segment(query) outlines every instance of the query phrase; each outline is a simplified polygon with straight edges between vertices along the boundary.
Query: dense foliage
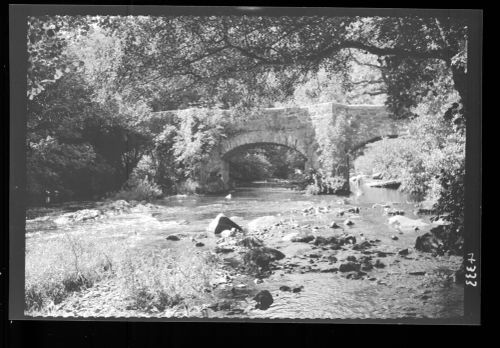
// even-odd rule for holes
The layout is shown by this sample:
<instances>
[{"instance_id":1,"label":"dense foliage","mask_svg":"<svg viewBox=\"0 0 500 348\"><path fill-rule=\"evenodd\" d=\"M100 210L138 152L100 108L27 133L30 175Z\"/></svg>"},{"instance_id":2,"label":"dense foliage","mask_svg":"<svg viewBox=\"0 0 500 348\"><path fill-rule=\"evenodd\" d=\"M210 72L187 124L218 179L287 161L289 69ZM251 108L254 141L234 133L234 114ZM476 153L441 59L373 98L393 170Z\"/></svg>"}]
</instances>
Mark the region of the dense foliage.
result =
<instances>
[{"instance_id":1,"label":"dense foliage","mask_svg":"<svg viewBox=\"0 0 500 348\"><path fill-rule=\"evenodd\" d=\"M399 119L417 117L408 137L396 140L386 140L368 150L367 155L375 167L402 178L406 189L427 194L437 198L443 211L461 204L448 192L458 192L463 178L463 134L467 110L466 88L467 66L467 23L463 19L443 17L270 17L248 16L164 17L126 16L44 16L28 18L27 48L28 54L28 123L27 127L28 191L33 198L41 198L45 191L59 190L65 198L87 198L123 188L147 197L177 191L189 181L194 188L201 164L222 138L231 133L228 120L246 113L207 112L207 109L239 109L330 101L349 103L385 103ZM322 152L321 192L330 192L341 183L346 150L349 146L348 121L341 114L320 136ZM278 159L268 151L265 156L275 169L268 166L262 155L250 154L245 159L267 170L257 175L284 175L291 166L278 170ZM151 112L195 107L171 117ZM345 136L333 146L332 140ZM244 171L245 163L236 163Z\"/></svg>"}]
</instances>

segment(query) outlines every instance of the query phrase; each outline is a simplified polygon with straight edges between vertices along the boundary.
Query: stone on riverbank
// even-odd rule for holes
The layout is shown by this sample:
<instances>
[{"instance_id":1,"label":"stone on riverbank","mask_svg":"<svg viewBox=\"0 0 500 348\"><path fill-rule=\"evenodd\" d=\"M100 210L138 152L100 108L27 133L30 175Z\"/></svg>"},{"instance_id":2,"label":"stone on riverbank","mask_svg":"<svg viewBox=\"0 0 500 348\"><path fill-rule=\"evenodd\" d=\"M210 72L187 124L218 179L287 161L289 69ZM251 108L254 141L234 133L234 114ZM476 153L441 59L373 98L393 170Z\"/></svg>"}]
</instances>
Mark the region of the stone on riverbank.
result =
<instances>
[{"instance_id":1,"label":"stone on riverbank","mask_svg":"<svg viewBox=\"0 0 500 348\"><path fill-rule=\"evenodd\" d=\"M417 237L415 244L415 249L424 252L434 253L439 254L443 254L443 243L431 233L429 232Z\"/></svg>"},{"instance_id":2,"label":"stone on riverbank","mask_svg":"<svg viewBox=\"0 0 500 348\"><path fill-rule=\"evenodd\" d=\"M412 219L401 215L397 215L388 219L388 224L394 227L396 227L403 230L415 230L416 227L421 228L428 226L428 224L424 222L419 219Z\"/></svg>"},{"instance_id":3,"label":"stone on riverbank","mask_svg":"<svg viewBox=\"0 0 500 348\"><path fill-rule=\"evenodd\" d=\"M208 231L213 233L215 234L219 234L223 231L226 230L230 230L234 228L239 231L242 231L242 228L230 219L225 216L225 215L221 213L210 223L207 229Z\"/></svg>"},{"instance_id":4,"label":"stone on riverbank","mask_svg":"<svg viewBox=\"0 0 500 348\"><path fill-rule=\"evenodd\" d=\"M253 248L248 251L243 257L244 263L248 266L253 267L258 266L262 270L267 270L271 262L285 258L285 255L279 251L275 249L267 247L256 247L258 248Z\"/></svg>"},{"instance_id":5,"label":"stone on riverbank","mask_svg":"<svg viewBox=\"0 0 500 348\"><path fill-rule=\"evenodd\" d=\"M398 252L399 255L404 256L408 255L409 253L409 249L407 248L405 249L403 249Z\"/></svg>"},{"instance_id":6,"label":"stone on riverbank","mask_svg":"<svg viewBox=\"0 0 500 348\"><path fill-rule=\"evenodd\" d=\"M273 302L273 298L271 294L268 290L261 290L253 299L257 302L255 306L256 309L265 310L269 308Z\"/></svg>"}]
</instances>

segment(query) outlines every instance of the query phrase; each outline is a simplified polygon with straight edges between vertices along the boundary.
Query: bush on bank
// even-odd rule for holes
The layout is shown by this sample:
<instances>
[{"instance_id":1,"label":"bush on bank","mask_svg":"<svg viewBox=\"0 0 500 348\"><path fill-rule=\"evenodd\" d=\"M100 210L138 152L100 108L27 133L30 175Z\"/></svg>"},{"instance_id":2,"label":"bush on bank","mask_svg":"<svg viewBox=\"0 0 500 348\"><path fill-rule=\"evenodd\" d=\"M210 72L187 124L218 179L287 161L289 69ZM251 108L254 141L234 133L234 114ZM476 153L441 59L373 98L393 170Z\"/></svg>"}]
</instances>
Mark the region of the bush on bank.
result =
<instances>
[{"instance_id":1,"label":"bush on bank","mask_svg":"<svg viewBox=\"0 0 500 348\"><path fill-rule=\"evenodd\" d=\"M368 145L363 156L359 157L355 162L355 169L363 173L370 174L374 171L383 173L384 178L396 178L402 181L400 189L410 193L423 195L427 199L435 202L436 212L452 223L449 228L455 232L453 239L458 239L463 231L464 207L465 147L465 135L463 130L456 126L455 122L442 116L432 115L423 115L411 121L408 135L394 139L387 139Z\"/></svg>"}]
</instances>

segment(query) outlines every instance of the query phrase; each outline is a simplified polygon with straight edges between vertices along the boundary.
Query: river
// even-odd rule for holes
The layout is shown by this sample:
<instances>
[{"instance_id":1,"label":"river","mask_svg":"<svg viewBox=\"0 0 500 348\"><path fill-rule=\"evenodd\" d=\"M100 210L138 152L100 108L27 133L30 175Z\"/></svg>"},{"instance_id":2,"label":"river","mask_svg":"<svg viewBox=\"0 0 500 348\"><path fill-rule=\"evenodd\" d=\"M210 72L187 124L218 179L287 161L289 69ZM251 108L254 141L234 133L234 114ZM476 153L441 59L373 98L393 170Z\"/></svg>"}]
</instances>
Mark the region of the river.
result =
<instances>
[{"instance_id":1,"label":"river","mask_svg":"<svg viewBox=\"0 0 500 348\"><path fill-rule=\"evenodd\" d=\"M307 267L320 265L320 261L310 259L311 252L321 251L325 256L333 255L341 261L350 256L361 257L362 253L344 249L336 251L319 249L306 243L292 243L283 241L283 236L290 232L285 228L270 230L264 238L267 245L277 248L287 256L276 271L256 285L253 277L237 276L230 285L240 284L246 294L240 305L247 308L242 312L212 311L208 317L240 316L250 318L458 318L463 314L463 286L455 284L451 279L451 274L460 266L460 259L455 256L433 256L412 250L418 231L399 232L387 224L388 218L377 204L386 204L405 211L405 217L423 220L430 224L429 217L415 215L415 198L393 189L371 188L363 184L349 197L328 195L308 196L298 191L272 183L258 182L250 185L232 190L230 199L223 196L172 196L153 202L156 207L149 218L136 214L117 216L111 219L47 230L36 229L27 234L27 251L38 239L57 235L63 230L87 235L105 233L107 239L116 238L129 241L130 246L141 249L154 248L180 249L187 245L188 241L172 242L165 239L168 234L181 233L195 236L204 231L211 220L219 213L223 213L245 228L253 219L265 216L272 216L285 223L293 223L317 233L332 233L327 227L332 221L332 214L305 214L300 212L309 207L328 207L357 206L360 210L359 215L353 216L354 225L344 228L358 239L379 240L377 251L388 253L382 260L386 267L373 269L368 276L355 280L346 277L338 272L324 273L309 271ZM273 305L267 310L253 309L251 300L252 296L262 289L270 290L274 299ZM55 206L44 212L53 216L76 209L74 203ZM297 293L280 291L282 285L302 286L303 290ZM398 256L397 251L408 247L412 252L406 257ZM92 207L93 202L79 202L79 208ZM218 296L231 298L230 293L220 290ZM212 248L214 243L207 242L205 248ZM287 265L295 267L293 272Z\"/></svg>"}]
</instances>

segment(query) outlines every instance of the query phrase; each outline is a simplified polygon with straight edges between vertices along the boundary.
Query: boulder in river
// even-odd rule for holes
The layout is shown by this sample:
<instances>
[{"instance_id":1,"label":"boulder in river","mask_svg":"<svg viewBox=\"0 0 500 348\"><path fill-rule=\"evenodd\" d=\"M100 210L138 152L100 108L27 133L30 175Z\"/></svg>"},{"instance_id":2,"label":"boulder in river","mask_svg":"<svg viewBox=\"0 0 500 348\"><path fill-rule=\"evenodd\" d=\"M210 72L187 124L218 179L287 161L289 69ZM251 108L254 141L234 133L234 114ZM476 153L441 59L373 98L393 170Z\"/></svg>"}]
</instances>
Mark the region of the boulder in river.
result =
<instances>
[{"instance_id":1,"label":"boulder in river","mask_svg":"<svg viewBox=\"0 0 500 348\"><path fill-rule=\"evenodd\" d=\"M263 245L263 241L253 236L247 236L238 242L238 245L245 246L243 247L251 248L262 247Z\"/></svg>"},{"instance_id":2,"label":"boulder in river","mask_svg":"<svg viewBox=\"0 0 500 348\"><path fill-rule=\"evenodd\" d=\"M378 173L374 173L372 176L372 179L379 180L383 178L383 173L379 172Z\"/></svg>"},{"instance_id":3,"label":"boulder in river","mask_svg":"<svg viewBox=\"0 0 500 348\"><path fill-rule=\"evenodd\" d=\"M344 225L349 226L354 225L354 222L351 220L347 219L344 221Z\"/></svg>"},{"instance_id":4,"label":"boulder in river","mask_svg":"<svg viewBox=\"0 0 500 348\"><path fill-rule=\"evenodd\" d=\"M353 262L349 261L340 265L339 270L341 272L347 272L356 271L360 271L361 265L360 263Z\"/></svg>"},{"instance_id":5,"label":"boulder in river","mask_svg":"<svg viewBox=\"0 0 500 348\"><path fill-rule=\"evenodd\" d=\"M398 252L399 255L404 256L408 255L409 253L409 249L407 248L405 249L403 249Z\"/></svg>"},{"instance_id":6,"label":"boulder in river","mask_svg":"<svg viewBox=\"0 0 500 348\"><path fill-rule=\"evenodd\" d=\"M256 248L252 248L244 255L243 259L246 265L251 267L258 266L262 270L267 270L270 263L274 261L284 259L285 255L279 251L275 249L267 247L260 247Z\"/></svg>"},{"instance_id":7,"label":"boulder in river","mask_svg":"<svg viewBox=\"0 0 500 348\"><path fill-rule=\"evenodd\" d=\"M329 227L332 228L337 229L342 227L340 226L339 226L334 220L330 225Z\"/></svg>"},{"instance_id":8,"label":"boulder in river","mask_svg":"<svg viewBox=\"0 0 500 348\"><path fill-rule=\"evenodd\" d=\"M256 302L255 308L262 310L265 310L269 308L273 302L273 298L271 294L268 290L262 290L253 298L257 303Z\"/></svg>"},{"instance_id":9,"label":"boulder in river","mask_svg":"<svg viewBox=\"0 0 500 348\"><path fill-rule=\"evenodd\" d=\"M430 233L426 233L416 238L415 249L423 252L427 252L439 254L443 254L443 244L434 234Z\"/></svg>"},{"instance_id":10,"label":"boulder in river","mask_svg":"<svg viewBox=\"0 0 500 348\"><path fill-rule=\"evenodd\" d=\"M210 232L212 232L216 234L220 234L222 231L226 230L230 230L234 228L239 231L242 231L242 228L230 219L225 216L225 215L221 213L210 223L207 229Z\"/></svg>"},{"instance_id":11,"label":"boulder in river","mask_svg":"<svg viewBox=\"0 0 500 348\"><path fill-rule=\"evenodd\" d=\"M175 241L179 241L180 240L180 236L176 234L172 234L166 237L167 240Z\"/></svg>"}]
</instances>

